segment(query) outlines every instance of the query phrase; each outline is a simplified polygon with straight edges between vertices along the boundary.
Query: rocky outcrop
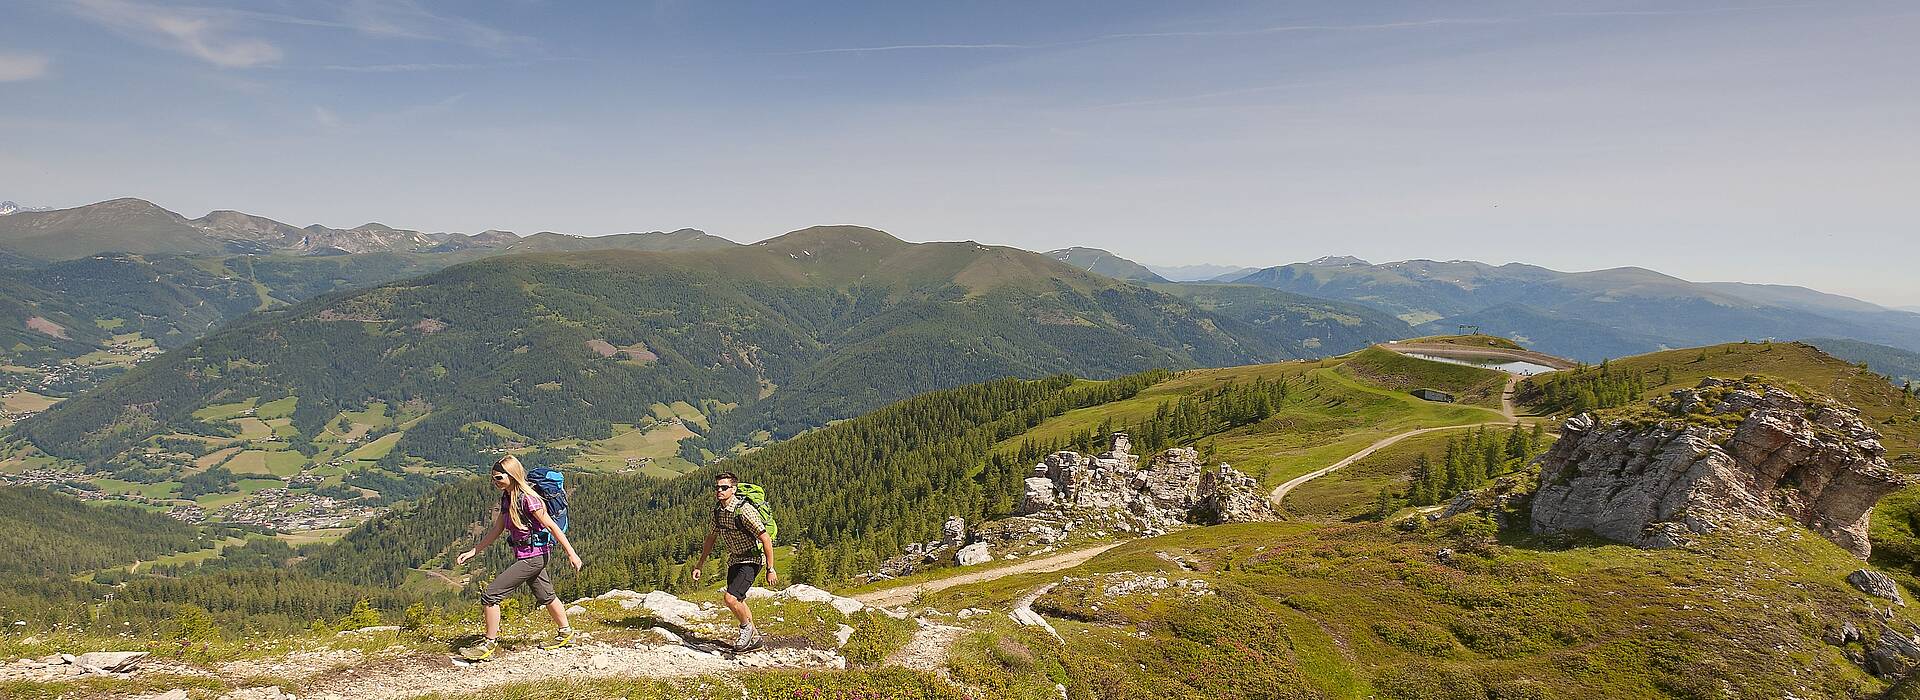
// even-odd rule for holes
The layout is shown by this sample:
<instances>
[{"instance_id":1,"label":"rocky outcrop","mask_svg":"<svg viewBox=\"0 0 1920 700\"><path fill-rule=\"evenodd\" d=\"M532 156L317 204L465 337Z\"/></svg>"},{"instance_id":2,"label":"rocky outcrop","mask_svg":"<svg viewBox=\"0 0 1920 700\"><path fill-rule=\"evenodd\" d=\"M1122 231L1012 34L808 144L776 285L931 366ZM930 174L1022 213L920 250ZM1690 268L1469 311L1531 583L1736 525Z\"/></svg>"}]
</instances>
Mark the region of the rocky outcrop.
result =
<instances>
[{"instance_id":1,"label":"rocky outcrop","mask_svg":"<svg viewBox=\"0 0 1920 700\"><path fill-rule=\"evenodd\" d=\"M1123 433L1116 433L1111 450L1089 457L1065 450L1048 455L1025 482L1026 488L1020 515L1083 510L1124 512L1138 517L1146 528L1160 530L1186 523L1208 524L1275 519L1275 515L1254 479L1223 464L1212 470L1203 467L1197 451L1192 448L1171 448L1156 455L1142 468L1139 457L1130 453L1130 439Z\"/></svg>"},{"instance_id":2,"label":"rocky outcrop","mask_svg":"<svg viewBox=\"0 0 1920 700\"><path fill-rule=\"evenodd\" d=\"M1719 528L1783 517L1799 522L1860 558L1869 555L1868 522L1874 502L1908 483L1886 463L1878 433L1861 420L1857 411L1821 398L1806 398L1750 379L1737 381L1707 379L1694 389L1677 390L1645 407L1598 417L1587 413L1565 421L1561 438L1544 457L1531 512L1535 532L1589 531L1609 539L1645 547L1675 546Z\"/></svg>"},{"instance_id":3,"label":"rocky outcrop","mask_svg":"<svg viewBox=\"0 0 1920 700\"><path fill-rule=\"evenodd\" d=\"M1224 464L1205 468L1196 449L1169 448L1145 460L1132 453L1128 435L1115 432L1110 450L1090 456L1067 450L1047 455L1024 481L1024 492L1015 516L981 524L961 539L953 536L957 519L950 520L943 541L907 544L904 554L884 560L870 579L894 578L946 562L966 566L990 561L1046 554L1056 549L1114 537L1160 535L1175 527L1279 519L1254 479Z\"/></svg>"}]
</instances>

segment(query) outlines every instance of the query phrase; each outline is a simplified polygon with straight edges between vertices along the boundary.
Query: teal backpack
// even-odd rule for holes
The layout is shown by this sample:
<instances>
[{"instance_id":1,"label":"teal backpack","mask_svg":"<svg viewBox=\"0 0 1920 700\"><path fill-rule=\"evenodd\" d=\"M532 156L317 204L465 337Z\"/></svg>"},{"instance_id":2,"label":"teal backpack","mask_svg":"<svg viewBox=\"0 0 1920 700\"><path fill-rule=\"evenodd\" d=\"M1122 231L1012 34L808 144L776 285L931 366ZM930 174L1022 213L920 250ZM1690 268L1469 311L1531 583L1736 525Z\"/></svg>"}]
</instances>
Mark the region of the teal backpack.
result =
<instances>
[{"instance_id":1,"label":"teal backpack","mask_svg":"<svg viewBox=\"0 0 1920 700\"><path fill-rule=\"evenodd\" d=\"M764 488L756 484L748 483L737 483L736 493L742 497L753 506L760 517L770 541L777 542L779 525L776 516L767 503L765 492Z\"/></svg>"}]
</instances>

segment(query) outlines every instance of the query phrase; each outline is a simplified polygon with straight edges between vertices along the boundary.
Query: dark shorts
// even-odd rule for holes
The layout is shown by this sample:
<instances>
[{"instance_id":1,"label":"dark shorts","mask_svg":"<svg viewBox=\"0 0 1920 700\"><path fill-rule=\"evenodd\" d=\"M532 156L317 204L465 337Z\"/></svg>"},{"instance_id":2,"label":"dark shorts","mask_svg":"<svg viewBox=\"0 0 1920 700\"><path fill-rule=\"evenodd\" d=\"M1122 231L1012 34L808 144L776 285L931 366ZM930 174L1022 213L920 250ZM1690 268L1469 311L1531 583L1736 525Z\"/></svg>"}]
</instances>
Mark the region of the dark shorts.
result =
<instances>
[{"instance_id":1,"label":"dark shorts","mask_svg":"<svg viewBox=\"0 0 1920 700\"><path fill-rule=\"evenodd\" d=\"M538 605L545 605L556 597L551 577L547 570L549 553L517 560L498 575L481 593L481 604L488 606L497 605L522 584L528 585Z\"/></svg>"},{"instance_id":2,"label":"dark shorts","mask_svg":"<svg viewBox=\"0 0 1920 700\"><path fill-rule=\"evenodd\" d=\"M757 578L762 567L755 563L737 563L731 565L728 570L726 592L738 600L743 601L747 599L749 590Z\"/></svg>"}]
</instances>

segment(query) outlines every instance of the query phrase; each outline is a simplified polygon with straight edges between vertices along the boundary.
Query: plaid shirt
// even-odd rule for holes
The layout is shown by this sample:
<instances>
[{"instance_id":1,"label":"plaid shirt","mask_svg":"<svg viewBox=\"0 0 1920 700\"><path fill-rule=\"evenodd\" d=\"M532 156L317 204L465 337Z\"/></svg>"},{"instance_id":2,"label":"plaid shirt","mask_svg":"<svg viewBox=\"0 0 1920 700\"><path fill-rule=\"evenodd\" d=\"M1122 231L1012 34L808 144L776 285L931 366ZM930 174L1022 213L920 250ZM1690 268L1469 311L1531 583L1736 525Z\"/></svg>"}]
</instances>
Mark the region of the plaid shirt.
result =
<instances>
[{"instance_id":1,"label":"plaid shirt","mask_svg":"<svg viewBox=\"0 0 1920 700\"><path fill-rule=\"evenodd\" d=\"M765 564L759 545L759 535L766 530L757 510L742 497L736 496L723 506L717 504L712 512L712 531L717 534L716 540L728 554L728 565L742 563Z\"/></svg>"}]
</instances>

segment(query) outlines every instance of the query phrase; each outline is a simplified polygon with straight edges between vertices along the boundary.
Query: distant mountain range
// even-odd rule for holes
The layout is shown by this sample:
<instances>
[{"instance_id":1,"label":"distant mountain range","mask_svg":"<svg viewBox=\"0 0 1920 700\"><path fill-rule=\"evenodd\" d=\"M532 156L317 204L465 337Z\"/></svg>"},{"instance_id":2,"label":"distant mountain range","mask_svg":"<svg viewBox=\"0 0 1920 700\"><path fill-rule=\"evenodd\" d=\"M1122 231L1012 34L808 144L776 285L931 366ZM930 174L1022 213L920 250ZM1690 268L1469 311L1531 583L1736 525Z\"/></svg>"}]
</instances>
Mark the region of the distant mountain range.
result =
<instances>
[{"instance_id":1,"label":"distant mountain range","mask_svg":"<svg viewBox=\"0 0 1920 700\"><path fill-rule=\"evenodd\" d=\"M1259 268L1208 264L1172 266L1146 264L1146 268L1165 279L1178 282L1221 281L1229 280L1255 271Z\"/></svg>"},{"instance_id":2,"label":"distant mountain range","mask_svg":"<svg viewBox=\"0 0 1920 700\"><path fill-rule=\"evenodd\" d=\"M426 233L371 222L345 230L317 224L301 227L242 212L221 210L193 220L140 199L122 198L69 209L17 212L0 220L0 250L25 258L47 261L70 260L108 252L160 255L280 254L317 256L374 253L441 253L471 250L520 251L556 251L617 248L651 250L726 247L738 244L689 229L673 232L587 237L545 232L524 239L510 232L492 230L476 234Z\"/></svg>"},{"instance_id":3,"label":"distant mountain range","mask_svg":"<svg viewBox=\"0 0 1920 700\"><path fill-rule=\"evenodd\" d=\"M1516 339L1544 352L1590 361L1665 348L1702 345L1745 339L1820 337L1849 338L1920 351L1920 314L1890 309L1859 300L1793 286L1734 283L1698 283L1636 267L1570 273L1517 263L1495 266L1477 262L1414 260L1373 265L1349 256L1261 269L1233 280L1309 296L1362 303L1392 313L1424 333L1457 332L1462 325Z\"/></svg>"},{"instance_id":4,"label":"distant mountain range","mask_svg":"<svg viewBox=\"0 0 1920 700\"><path fill-rule=\"evenodd\" d=\"M0 201L0 216L4 216L22 212L44 211L44 208L25 207L12 201Z\"/></svg>"},{"instance_id":5,"label":"distant mountain range","mask_svg":"<svg viewBox=\"0 0 1920 700\"><path fill-rule=\"evenodd\" d=\"M1132 285L1024 250L966 242L909 243L869 228L838 226L806 229L755 244L673 252L602 251L490 257L393 284L316 299L246 317L20 424L19 431L47 454L107 464L159 435L196 430L195 412L214 404L294 396L293 437L316 435L342 415L377 403L414 405L427 416L408 426L396 450L443 464L467 464L480 454L468 428L485 421L540 442L572 437L603 439L613 423L635 422L655 404L686 402L713 423L697 444L722 453L768 438L783 438L918 392L1001 377L1068 373L1101 378L1158 367L1215 366L1341 353L1411 333L1405 323L1368 308L1243 285Z\"/></svg>"},{"instance_id":6,"label":"distant mountain range","mask_svg":"<svg viewBox=\"0 0 1920 700\"><path fill-rule=\"evenodd\" d=\"M649 251L736 248L736 243L692 229L590 237L544 232L524 237L500 230L473 234L427 233L371 223L344 230L317 225L299 227L238 211L216 211L193 220L140 199L122 198L69 209L49 210L16 209L0 219L0 359L15 367L50 366L118 346L151 343L162 349L175 349L244 314L284 306L341 289L361 288L426 273L481 257L512 253L619 249ZM118 362L93 362L64 373L58 386L39 386L43 371L5 375L5 389L23 385L63 397L118 371Z\"/></svg>"}]
</instances>

